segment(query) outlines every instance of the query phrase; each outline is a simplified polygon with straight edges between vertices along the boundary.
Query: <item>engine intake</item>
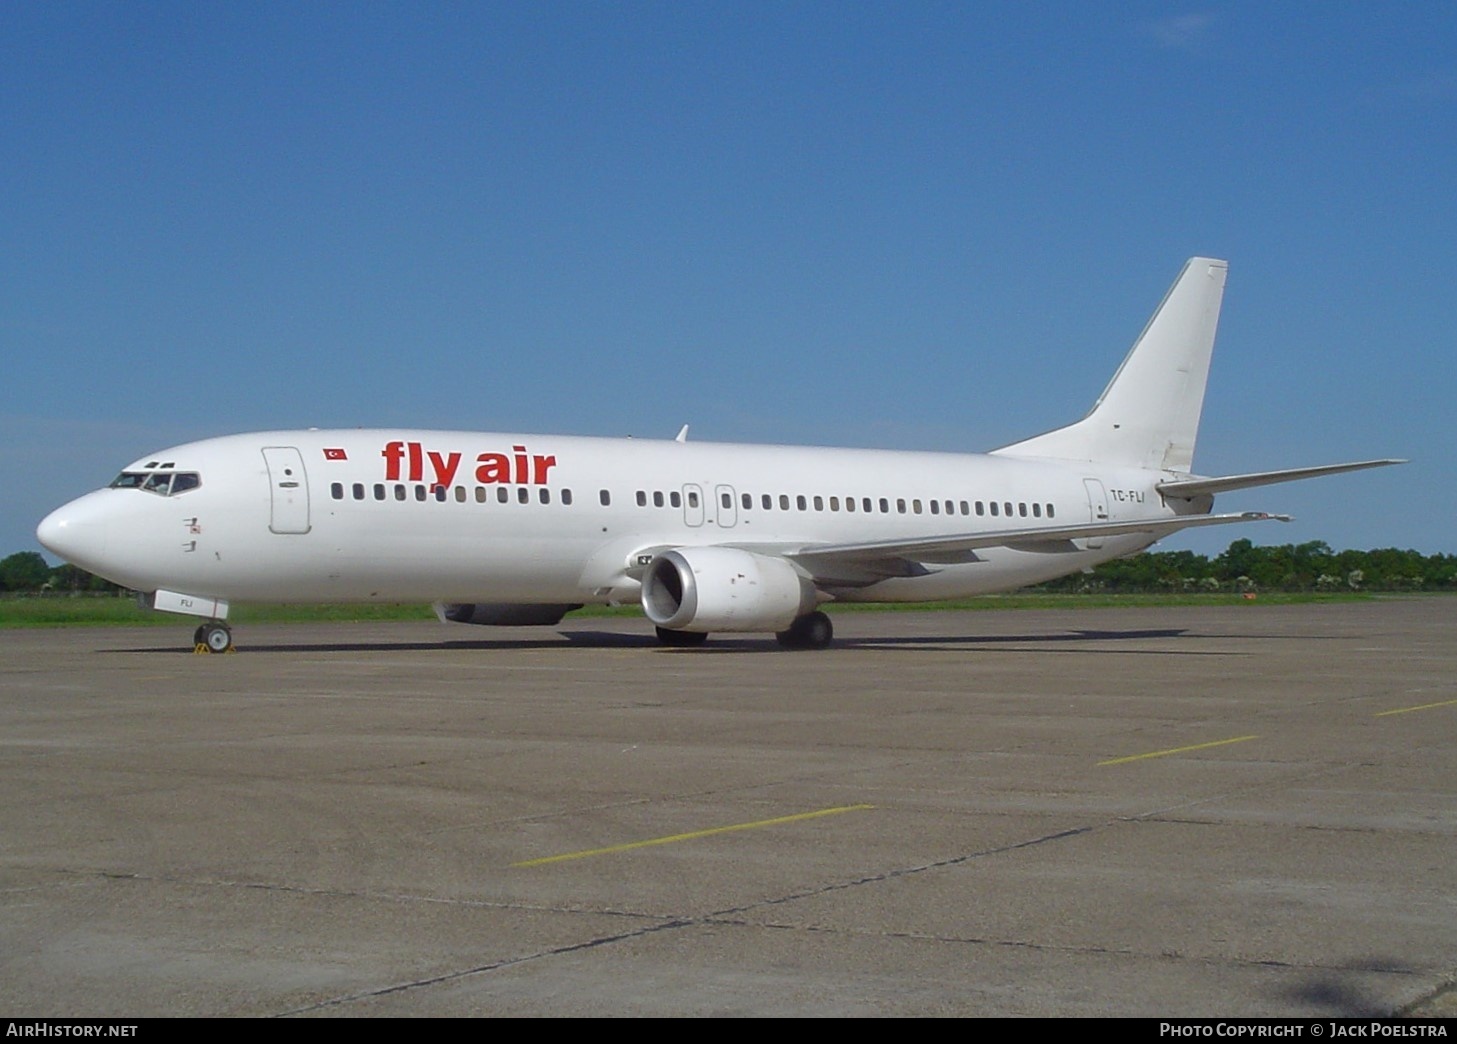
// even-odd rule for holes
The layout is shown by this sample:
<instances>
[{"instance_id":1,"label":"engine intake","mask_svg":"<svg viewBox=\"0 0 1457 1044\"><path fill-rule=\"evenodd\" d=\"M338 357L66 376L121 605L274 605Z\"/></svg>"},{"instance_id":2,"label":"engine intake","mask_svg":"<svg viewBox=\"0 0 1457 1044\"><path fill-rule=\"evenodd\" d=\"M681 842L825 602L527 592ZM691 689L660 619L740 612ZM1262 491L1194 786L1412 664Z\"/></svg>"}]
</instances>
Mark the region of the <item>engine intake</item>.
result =
<instances>
[{"instance_id":1,"label":"engine intake","mask_svg":"<svg viewBox=\"0 0 1457 1044\"><path fill-rule=\"evenodd\" d=\"M797 618L812 610L817 602L813 584L786 561L732 548L712 547L677 548L655 556L643 576L641 600L646 615L655 624L665 629L698 632L723 631L781 631Z\"/></svg>"}]
</instances>

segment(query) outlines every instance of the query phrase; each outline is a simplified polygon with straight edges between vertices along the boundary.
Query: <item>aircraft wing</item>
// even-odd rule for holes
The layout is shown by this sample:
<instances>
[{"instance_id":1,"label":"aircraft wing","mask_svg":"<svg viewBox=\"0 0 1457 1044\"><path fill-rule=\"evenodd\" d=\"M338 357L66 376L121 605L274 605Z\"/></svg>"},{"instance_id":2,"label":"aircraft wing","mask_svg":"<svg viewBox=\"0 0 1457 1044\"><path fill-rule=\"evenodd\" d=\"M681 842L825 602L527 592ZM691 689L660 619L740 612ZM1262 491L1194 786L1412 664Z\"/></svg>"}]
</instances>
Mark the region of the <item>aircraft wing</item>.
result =
<instances>
[{"instance_id":1,"label":"aircraft wing","mask_svg":"<svg viewBox=\"0 0 1457 1044\"><path fill-rule=\"evenodd\" d=\"M1233 490L1390 465L1406 463L1405 459L1379 459L1374 460L1210 478L1179 479L1158 483L1155 489L1164 496L1186 499L1205 494L1214 494Z\"/></svg>"},{"instance_id":2,"label":"aircraft wing","mask_svg":"<svg viewBox=\"0 0 1457 1044\"><path fill-rule=\"evenodd\" d=\"M1061 553L1082 550L1071 542L1078 539L1140 534L1156 539L1186 528L1265 520L1291 521L1290 517L1257 512L1231 514L1183 516L1122 522L1092 522L1052 527L1020 528L924 538L886 540L861 543L808 545L780 552L822 582L857 584L872 583L887 577L927 575L926 564L951 564L977 561L976 550L997 547L1040 553Z\"/></svg>"}]
</instances>

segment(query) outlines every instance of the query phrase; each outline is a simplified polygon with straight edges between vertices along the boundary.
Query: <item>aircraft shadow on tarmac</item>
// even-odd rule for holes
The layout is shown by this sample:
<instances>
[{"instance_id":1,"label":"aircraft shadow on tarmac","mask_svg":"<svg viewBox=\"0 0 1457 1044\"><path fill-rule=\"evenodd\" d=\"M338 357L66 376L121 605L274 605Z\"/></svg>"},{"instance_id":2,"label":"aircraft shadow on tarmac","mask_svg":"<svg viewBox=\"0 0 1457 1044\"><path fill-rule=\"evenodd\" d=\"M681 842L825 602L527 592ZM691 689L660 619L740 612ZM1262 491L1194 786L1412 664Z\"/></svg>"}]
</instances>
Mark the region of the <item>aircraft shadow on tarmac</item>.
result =
<instances>
[{"instance_id":1,"label":"aircraft shadow on tarmac","mask_svg":"<svg viewBox=\"0 0 1457 1044\"><path fill-rule=\"evenodd\" d=\"M1181 638L1188 634L1187 629L1138 629L1123 631L1093 630L1007 635L932 635L836 638L828 653L838 650L870 650L888 652L945 651L973 648L980 652L1018 652L1020 646L1055 646L1067 643L1112 643L1132 640ZM704 645L685 649L662 648L663 653L683 655L704 655L761 652L776 645L773 639L765 640L756 636L714 638ZM1146 650L1067 647L1048 651L1069 652L1112 652L1188 656L1228 655L1225 651L1203 650Z\"/></svg>"},{"instance_id":2,"label":"aircraft shadow on tarmac","mask_svg":"<svg viewBox=\"0 0 1457 1044\"><path fill-rule=\"evenodd\" d=\"M663 647L652 634L586 630L554 632L553 636L536 639L504 639L379 642L246 643L246 639L237 646L240 653L296 654L355 652L448 651L482 651L561 650L565 646L580 649L635 648L675 655L758 653L777 647L772 637L758 635L715 634L702 646L683 648ZM1009 645L1101 642L1180 638L1190 633L1186 627L1130 630L1082 629L1068 631L1006 635L930 635L837 638L829 651L858 649L907 650L970 646L983 648ZM124 653L191 654L193 650L185 645L167 645L103 651ZM1158 655L1223 655L1213 651L1147 650Z\"/></svg>"}]
</instances>

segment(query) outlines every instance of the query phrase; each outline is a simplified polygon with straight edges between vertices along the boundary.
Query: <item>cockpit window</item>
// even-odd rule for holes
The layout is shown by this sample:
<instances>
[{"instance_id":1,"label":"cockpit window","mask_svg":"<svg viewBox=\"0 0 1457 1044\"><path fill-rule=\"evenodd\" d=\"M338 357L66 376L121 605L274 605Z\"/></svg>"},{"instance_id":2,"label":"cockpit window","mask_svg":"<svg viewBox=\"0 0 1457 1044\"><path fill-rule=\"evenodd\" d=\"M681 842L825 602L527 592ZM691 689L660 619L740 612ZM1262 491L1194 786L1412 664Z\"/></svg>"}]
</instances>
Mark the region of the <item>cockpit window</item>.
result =
<instances>
[{"instance_id":1,"label":"cockpit window","mask_svg":"<svg viewBox=\"0 0 1457 1044\"><path fill-rule=\"evenodd\" d=\"M183 472L179 473L167 472L122 472L111 484L111 488L128 488L141 489L162 496L173 496L201 486L199 473Z\"/></svg>"}]
</instances>

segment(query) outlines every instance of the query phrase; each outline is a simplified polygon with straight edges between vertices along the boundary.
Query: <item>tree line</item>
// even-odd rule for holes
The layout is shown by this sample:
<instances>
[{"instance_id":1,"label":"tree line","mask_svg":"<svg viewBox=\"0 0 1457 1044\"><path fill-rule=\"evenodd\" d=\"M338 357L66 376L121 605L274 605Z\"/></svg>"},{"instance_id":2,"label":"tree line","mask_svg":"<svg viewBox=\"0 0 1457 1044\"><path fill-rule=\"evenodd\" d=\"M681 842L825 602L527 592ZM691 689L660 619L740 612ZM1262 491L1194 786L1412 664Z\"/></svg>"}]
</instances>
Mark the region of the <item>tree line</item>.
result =
<instances>
[{"instance_id":1,"label":"tree line","mask_svg":"<svg viewBox=\"0 0 1457 1044\"><path fill-rule=\"evenodd\" d=\"M1033 589L1054 592L1254 592L1457 591L1457 555L1443 554L1424 555L1417 551L1392 548L1335 551L1323 541L1259 547L1246 538L1237 539L1213 559L1188 551L1147 552L1102 564L1091 571L1053 580Z\"/></svg>"},{"instance_id":2,"label":"tree line","mask_svg":"<svg viewBox=\"0 0 1457 1044\"><path fill-rule=\"evenodd\" d=\"M122 588L73 565L63 564L52 568L39 552L28 551L13 554L0 560L0 592L13 593L104 593L119 594L123 592Z\"/></svg>"},{"instance_id":3,"label":"tree line","mask_svg":"<svg viewBox=\"0 0 1457 1044\"><path fill-rule=\"evenodd\" d=\"M1189 551L1146 552L1033 587L1035 591L1131 593L1232 592L1457 591L1457 555L1442 554L1424 555L1416 551L1392 548L1335 551L1319 540L1296 545L1257 546L1244 537L1233 542L1214 559ZM39 552L19 552L0 560L0 592L36 594L121 594L122 588L72 565L49 566Z\"/></svg>"}]
</instances>

